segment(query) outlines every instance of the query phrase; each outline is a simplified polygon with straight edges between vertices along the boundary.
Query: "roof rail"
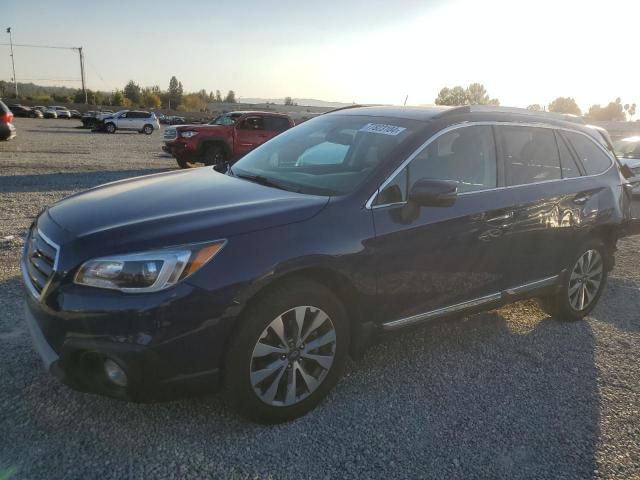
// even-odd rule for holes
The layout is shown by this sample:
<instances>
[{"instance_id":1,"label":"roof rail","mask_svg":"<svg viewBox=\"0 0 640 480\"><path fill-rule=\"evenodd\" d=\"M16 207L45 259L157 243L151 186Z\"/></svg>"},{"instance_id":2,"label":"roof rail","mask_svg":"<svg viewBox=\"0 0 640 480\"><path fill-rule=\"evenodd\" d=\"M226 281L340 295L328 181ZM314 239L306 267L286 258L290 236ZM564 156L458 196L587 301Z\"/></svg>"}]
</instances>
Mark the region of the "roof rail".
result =
<instances>
[{"instance_id":1,"label":"roof rail","mask_svg":"<svg viewBox=\"0 0 640 480\"><path fill-rule=\"evenodd\" d=\"M467 105L453 108L443 112L438 116L443 117L458 113L509 113L534 117L543 117L552 118L569 122L582 124L586 123L582 117L576 115L542 111L536 111L522 108L497 106L493 105Z\"/></svg>"},{"instance_id":2,"label":"roof rail","mask_svg":"<svg viewBox=\"0 0 640 480\"><path fill-rule=\"evenodd\" d=\"M321 115L337 112L343 110L351 109L355 108L368 107L373 106L375 105L359 104L354 104L350 105L336 108L322 113Z\"/></svg>"}]
</instances>

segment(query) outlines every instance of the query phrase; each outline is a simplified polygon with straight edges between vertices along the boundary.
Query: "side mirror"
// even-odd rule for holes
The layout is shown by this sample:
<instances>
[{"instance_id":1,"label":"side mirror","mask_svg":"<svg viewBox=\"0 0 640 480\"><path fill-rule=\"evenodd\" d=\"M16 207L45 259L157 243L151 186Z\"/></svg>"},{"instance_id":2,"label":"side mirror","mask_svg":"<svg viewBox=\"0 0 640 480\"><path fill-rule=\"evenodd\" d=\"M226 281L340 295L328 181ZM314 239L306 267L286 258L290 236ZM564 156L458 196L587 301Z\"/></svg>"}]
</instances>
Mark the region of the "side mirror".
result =
<instances>
[{"instance_id":1,"label":"side mirror","mask_svg":"<svg viewBox=\"0 0 640 480\"><path fill-rule=\"evenodd\" d=\"M447 207L452 205L456 202L458 185L456 181L429 179L424 178L415 182L409 193L409 200L420 206Z\"/></svg>"}]
</instances>

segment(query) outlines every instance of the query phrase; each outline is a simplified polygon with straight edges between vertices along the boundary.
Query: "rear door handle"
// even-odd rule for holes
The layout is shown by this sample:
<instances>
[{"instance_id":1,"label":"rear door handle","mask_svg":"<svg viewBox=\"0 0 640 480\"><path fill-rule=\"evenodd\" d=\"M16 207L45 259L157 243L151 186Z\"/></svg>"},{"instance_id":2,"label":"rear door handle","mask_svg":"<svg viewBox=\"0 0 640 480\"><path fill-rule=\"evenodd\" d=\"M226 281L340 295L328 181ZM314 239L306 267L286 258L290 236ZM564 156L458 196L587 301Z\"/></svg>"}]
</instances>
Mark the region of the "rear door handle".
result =
<instances>
[{"instance_id":1,"label":"rear door handle","mask_svg":"<svg viewBox=\"0 0 640 480\"><path fill-rule=\"evenodd\" d=\"M511 211L501 215L493 217L487 219L487 222L496 222L505 221L510 219L514 217L514 212Z\"/></svg>"},{"instance_id":2,"label":"rear door handle","mask_svg":"<svg viewBox=\"0 0 640 480\"><path fill-rule=\"evenodd\" d=\"M584 204L589 200L590 196L591 195L585 194L579 194L574 197L573 202L574 203L579 205L583 205Z\"/></svg>"}]
</instances>

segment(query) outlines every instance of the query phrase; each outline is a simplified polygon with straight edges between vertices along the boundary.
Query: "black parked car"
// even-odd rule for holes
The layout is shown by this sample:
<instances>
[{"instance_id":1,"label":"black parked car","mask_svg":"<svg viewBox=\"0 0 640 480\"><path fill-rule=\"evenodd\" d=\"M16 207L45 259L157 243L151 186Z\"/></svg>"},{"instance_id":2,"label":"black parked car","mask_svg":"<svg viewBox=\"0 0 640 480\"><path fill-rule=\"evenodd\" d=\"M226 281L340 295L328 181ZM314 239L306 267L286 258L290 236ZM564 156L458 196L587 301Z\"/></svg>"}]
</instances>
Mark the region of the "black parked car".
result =
<instances>
[{"instance_id":1,"label":"black parked car","mask_svg":"<svg viewBox=\"0 0 640 480\"><path fill-rule=\"evenodd\" d=\"M17 104L12 104L14 105L9 105L9 109L11 110L15 117L34 118L43 118L43 114L38 110Z\"/></svg>"},{"instance_id":2,"label":"black parked car","mask_svg":"<svg viewBox=\"0 0 640 480\"><path fill-rule=\"evenodd\" d=\"M10 109L0 100L0 141L9 140L16 136L16 130L13 124L12 124L14 116Z\"/></svg>"},{"instance_id":3,"label":"black parked car","mask_svg":"<svg viewBox=\"0 0 640 480\"><path fill-rule=\"evenodd\" d=\"M629 218L629 193L613 156L597 141L593 129L545 114L494 107L426 108L369 107L348 109L316 117L277 136L244 156L225 175L208 168L159 174L112 183L70 197L49 207L35 220L27 239L21 266L27 293L26 317L36 346L49 370L75 389L133 400L147 400L165 393L222 386L231 404L249 417L264 422L280 422L303 415L323 399L341 376L347 355L360 353L374 336L442 317L487 309L523 298L538 297L557 319L580 320L595 307L614 262L614 251Z\"/></svg>"}]
</instances>

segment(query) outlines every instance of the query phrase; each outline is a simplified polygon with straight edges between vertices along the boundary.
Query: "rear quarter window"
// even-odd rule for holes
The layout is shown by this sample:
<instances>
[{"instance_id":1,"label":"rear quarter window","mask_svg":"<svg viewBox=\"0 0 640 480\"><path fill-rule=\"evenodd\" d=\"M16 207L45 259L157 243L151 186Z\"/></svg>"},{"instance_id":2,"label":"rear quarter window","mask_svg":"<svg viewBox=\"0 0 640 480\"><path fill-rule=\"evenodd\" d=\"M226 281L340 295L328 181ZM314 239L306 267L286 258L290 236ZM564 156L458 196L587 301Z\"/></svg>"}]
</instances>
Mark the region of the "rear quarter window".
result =
<instances>
[{"instance_id":1,"label":"rear quarter window","mask_svg":"<svg viewBox=\"0 0 640 480\"><path fill-rule=\"evenodd\" d=\"M573 132L562 132L562 136L566 138L572 146L578 157L583 165L587 175L595 175L603 172L609 168L611 164L611 159L595 142L585 135Z\"/></svg>"}]
</instances>

